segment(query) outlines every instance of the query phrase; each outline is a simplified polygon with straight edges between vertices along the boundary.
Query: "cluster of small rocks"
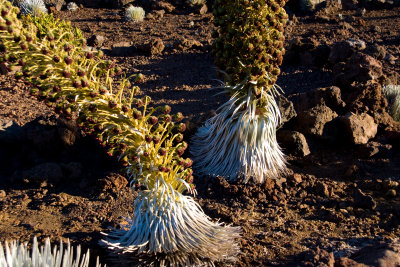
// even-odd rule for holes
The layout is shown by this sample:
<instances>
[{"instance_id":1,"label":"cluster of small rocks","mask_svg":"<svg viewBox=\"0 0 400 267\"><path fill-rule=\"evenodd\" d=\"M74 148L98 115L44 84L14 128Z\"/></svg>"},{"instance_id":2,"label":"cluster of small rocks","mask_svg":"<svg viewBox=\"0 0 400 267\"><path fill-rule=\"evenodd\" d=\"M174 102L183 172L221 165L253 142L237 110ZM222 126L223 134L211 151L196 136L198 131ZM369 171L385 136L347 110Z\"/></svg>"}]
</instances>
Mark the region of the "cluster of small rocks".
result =
<instances>
[{"instance_id":1,"label":"cluster of small rocks","mask_svg":"<svg viewBox=\"0 0 400 267\"><path fill-rule=\"evenodd\" d=\"M311 153L307 143L309 139L334 143L351 144L359 147L360 151L367 152L371 147L370 143L376 136L379 131L381 135L379 138L383 143L393 145L393 140L382 140L389 137L389 132L398 132L400 128L399 124L392 119L386 110L387 102L382 92L382 86L386 84L396 84L400 83L399 75L395 73L384 73L382 61L386 59L386 51L382 46L374 45L368 48L364 41L357 39L349 39L337 42L330 46L325 43L321 44L313 38L296 38L289 41L285 64L291 64L315 67L324 67L332 70L335 85L289 96L289 100L279 101L286 104L280 104L285 123L278 133L278 139L285 148L297 155L305 156ZM373 147L379 147L379 144L373 143Z\"/></svg>"},{"instance_id":2,"label":"cluster of small rocks","mask_svg":"<svg viewBox=\"0 0 400 267\"><path fill-rule=\"evenodd\" d=\"M293 12L317 13L320 15L325 14L329 14L337 12L341 10L356 10L359 12L364 12L361 10L366 9L372 10L373 9L386 9L394 7L400 5L400 1L396 0L305 0L295 1L291 0L293 1L289 1L288 5Z\"/></svg>"}]
</instances>

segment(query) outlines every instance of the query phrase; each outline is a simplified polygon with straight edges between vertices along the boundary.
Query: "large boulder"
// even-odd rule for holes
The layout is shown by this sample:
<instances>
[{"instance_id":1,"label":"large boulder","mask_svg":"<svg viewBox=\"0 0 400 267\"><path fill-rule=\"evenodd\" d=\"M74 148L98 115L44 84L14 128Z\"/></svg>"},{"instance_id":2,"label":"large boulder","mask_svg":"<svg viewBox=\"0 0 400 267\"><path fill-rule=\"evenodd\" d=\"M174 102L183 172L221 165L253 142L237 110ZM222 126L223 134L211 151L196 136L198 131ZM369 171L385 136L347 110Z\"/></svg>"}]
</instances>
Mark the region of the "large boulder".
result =
<instances>
[{"instance_id":1,"label":"large boulder","mask_svg":"<svg viewBox=\"0 0 400 267\"><path fill-rule=\"evenodd\" d=\"M336 64L334 67L334 81L336 85L343 86L347 86L353 83L354 81L359 82L377 81L383 74L381 62L370 56L363 53L354 53L346 64Z\"/></svg>"},{"instance_id":2,"label":"large boulder","mask_svg":"<svg viewBox=\"0 0 400 267\"><path fill-rule=\"evenodd\" d=\"M351 112L341 118L349 140L354 144L365 144L370 140L368 139L374 138L377 133L378 126L375 122L373 118L369 115L365 113L359 114L355 114Z\"/></svg>"},{"instance_id":3,"label":"large boulder","mask_svg":"<svg viewBox=\"0 0 400 267\"><path fill-rule=\"evenodd\" d=\"M333 120L339 115L335 112L324 104L320 104L308 110L298 113L296 127L297 130L305 134L312 135L320 138L323 134L325 124Z\"/></svg>"},{"instance_id":4,"label":"large boulder","mask_svg":"<svg viewBox=\"0 0 400 267\"><path fill-rule=\"evenodd\" d=\"M295 131L283 130L281 130L277 132L277 138L278 142L285 150L293 153L298 156L304 157L310 154L310 150L307 141L305 137L302 133Z\"/></svg>"}]
</instances>

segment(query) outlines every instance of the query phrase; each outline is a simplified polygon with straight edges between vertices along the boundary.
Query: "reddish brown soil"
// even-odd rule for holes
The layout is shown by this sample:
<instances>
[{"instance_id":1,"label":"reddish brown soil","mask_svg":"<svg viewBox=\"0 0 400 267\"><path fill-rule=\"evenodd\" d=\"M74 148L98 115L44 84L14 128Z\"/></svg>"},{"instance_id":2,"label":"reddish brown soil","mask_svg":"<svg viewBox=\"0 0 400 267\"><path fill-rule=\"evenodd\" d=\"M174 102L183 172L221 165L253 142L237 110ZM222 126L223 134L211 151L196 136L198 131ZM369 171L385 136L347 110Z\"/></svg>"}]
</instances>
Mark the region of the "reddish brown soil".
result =
<instances>
[{"instance_id":1,"label":"reddish brown soil","mask_svg":"<svg viewBox=\"0 0 400 267\"><path fill-rule=\"evenodd\" d=\"M400 181L400 152L392 147L375 157L363 158L354 146L312 146L312 155L305 158L288 156L290 171L288 177L261 185L229 184L221 178L195 176L199 193L197 199L204 210L211 218L242 227L244 236L239 240L242 252L236 266L282 265L301 261L301 252L320 247L338 256L349 255L359 248L380 239L391 239L400 236L400 187L396 188L398 196L390 197L383 180L389 178ZM51 237L53 241L69 238L74 244L81 244L95 255L100 255L101 261L110 264L105 251L97 245L103 231L116 226L132 209L134 197L127 186L127 180L118 174L118 164L111 159L90 138L81 137L71 146L59 139L61 124L49 108L28 95L27 88L9 76L3 74L0 78L0 125L14 121L13 133L24 133L12 140L11 145L0 147L0 201L0 241L15 239L30 241L36 234L41 242L45 237ZM183 11L166 15L159 21L145 21L137 24L124 22L118 9L83 9L75 12L63 11L56 16L69 20L84 31L86 38L98 33L106 38L104 46L109 49L113 44L125 41L139 46L156 37L163 39L166 48L162 55L149 56L139 52L123 57L111 57L120 63L128 74L143 73L146 79L140 86L142 93L152 97L156 105L169 103L175 112L182 111L195 128L227 98L223 95L215 96L219 91L208 89L218 85L211 53L212 16L208 14L202 16ZM376 43L384 46L387 52L399 58L400 8L390 10L368 11L362 24L352 23L354 30L348 31L335 22L319 22L309 17L301 18L299 22L287 28L287 38L310 37L329 44L352 37L358 37L369 44ZM278 82L287 95L333 85L331 70L312 67L284 65ZM362 208L354 206L353 191L357 187L373 197L377 204L375 209ZM174 43L183 38L201 41L202 48L183 51L174 49ZM400 71L400 61L392 65L384 61L384 71ZM36 169L37 165L57 178L51 179ZM372 33L369 28L374 25L380 27L381 31ZM185 138L189 140L193 127Z\"/></svg>"}]
</instances>

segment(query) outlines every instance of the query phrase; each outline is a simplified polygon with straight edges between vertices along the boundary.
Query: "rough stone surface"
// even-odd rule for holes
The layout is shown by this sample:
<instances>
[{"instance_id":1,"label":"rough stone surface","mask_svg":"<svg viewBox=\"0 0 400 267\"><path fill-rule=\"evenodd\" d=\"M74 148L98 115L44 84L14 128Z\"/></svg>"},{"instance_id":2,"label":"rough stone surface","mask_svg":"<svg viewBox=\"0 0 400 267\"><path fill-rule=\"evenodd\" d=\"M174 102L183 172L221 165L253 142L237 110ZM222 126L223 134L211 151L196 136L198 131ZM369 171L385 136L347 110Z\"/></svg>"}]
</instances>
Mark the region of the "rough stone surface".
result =
<instances>
[{"instance_id":1,"label":"rough stone surface","mask_svg":"<svg viewBox=\"0 0 400 267\"><path fill-rule=\"evenodd\" d=\"M374 137L377 133L378 125L375 123L373 118L369 115L365 113L361 114L355 114L351 112L341 118L350 141L354 144L366 144L369 140L369 139Z\"/></svg>"},{"instance_id":2,"label":"rough stone surface","mask_svg":"<svg viewBox=\"0 0 400 267\"><path fill-rule=\"evenodd\" d=\"M326 250L320 249L318 246L316 249L311 251L307 251L304 256L304 261L303 259L302 265L297 265L300 266L313 266L330 267L334 267L335 261L334 256L332 252L327 252Z\"/></svg>"},{"instance_id":3,"label":"rough stone surface","mask_svg":"<svg viewBox=\"0 0 400 267\"><path fill-rule=\"evenodd\" d=\"M132 46L131 42L122 41L124 42L114 43L111 49L111 54L115 56L128 56L132 54L134 50L134 49Z\"/></svg>"},{"instance_id":4,"label":"rough stone surface","mask_svg":"<svg viewBox=\"0 0 400 267\"><path fill-rule=\"evenodd\" d=\"M284 149L292 152L296 155L301 156L306 156L310 154L310 152L308 144L306 140L306 139L302 133L295 131L284 130L280 130L277 134L278 143L283 146Z\"/></svg>"},{"instance_id":5,"label":"rough stone surface","mask_svg":"<svg viewBox=\"0 0 400 267\"><path fill-rule=\"evenodd\" d=\"M165 12L170 13L174 11L175 9L175 7L171 4L167 2L161 1L152 1L151 6L153 10L165 10Z\"/></svg>"},{"instance_id":6,"label":"rough stone surface","mask_svg":"<svg viewBox=\"0 0 400 267\"><path fill-rule=\"evenodd\" d=\"M364 264L368 266L387 267L396 267L400 266L400 239L397 239L390 242L380 242L380 243L365 247L352 255L351 258L360 263Z\"/></svg>"},{"instance_id":7,"label":"rough stone surface","mask_svg":"<svg viewBox=\"0 0 400 267\"><path fill-rule=\"evenodd\" d=\"M356 188L353 193L353 196L354 204L356 207L374 210L376 207L376 203L372 196L368 195L361 191L361 189L357 188Z\"/></svg>"},{"instance_id":8,"label":"rough stone surface","mask_svg":"<svg viewBox=\"0 0 400 267\"><path fill-rule=\"evenodd\" d=\"M277 99L278 106L281 113L281 119L280 124L278 128L279 128L289 121L293 118L297 116L297 114L295 110L292 102L282 95L280 95Z\"/></svg>"},{"instance_id":9,"label":"rough stone surface","mask_svg":"<svg viewBox=\"0 0 400 267\"><path fill-rule=\"evenodd\" d=\"M203 45L198 41L191 39L184 39L186 38L179 40L174 43L173 46L176 49L181 51L185 51L193 48L194 49L199 49L203 47Z\"/></svg>"},{"instance_id":10,"label":"rough stone surface","mask_svg":"<svg viewBox=\"0 0 400 267\"><path fill-rule=\"evenodd\" d=\"M349 258L345 257L342 257L335 260L335 267L368 267L365 264L359 263Z\"/></svg>"},{"instance_id":11,"label":"rough stone surface","mask_svg":"<svg viewBox=\"0 0 400 267\"><path fill-rule=\"evenodd\" d=\"M342 8L345 10L353 10L357 9L358 5L358 0L341 0L342 4Z\"/></svg>"},{"instance_id":12,"label":"rough stone surface","mask_svg":"<svg viewBox=\"0 0 400 267\"><path fill-rule=\"evenodd\" d=\"M62 169L59 164L51 162L47 162L36 166L29 170L23 172L22 177L28 181L30 183L39 185L45 182L57 183L61 181L62 178L63 180L64 175L62 171Z\"/></svg>"},{"instance_id":13,"label":"rough stone surface","mask_svg":"<svg viewBox=\"0 0 400 267\"><path fill-rule=\"evenodd\" d=\"M114 0L110 3L112 3L112 7L117 8L124 8L122 7L126 6L131 3L135 1L133 0Z\"/></svg>"},{"instance_id":14,"label":"rough stone surface","mask_svg":"<svg viewBox=\"0 0 400 267\"><path fill-rule=\"evenodd\" d=\"M321 137L324 129L324 125L328 122L334 119L339 115L335 112L324 104L320 104L308 110L298 113L296 127L297 130L303 133Z\"/></svg>"},{"instance_id":15,"label":"rough stone surface","mask_svg":"<svg viewBox=\"0 0 400 267\"><path fill-rule=\"evenodd\" d=\"M61 11L61 10L66 3L64 0L44 0L45 5L48 7L54 7L56 11Z\"/></svg>"},{"instance_id":16,"label":"rough stone surface","mask_svg":"<svg viewBox=\"0 0 400 267\"><path fill-rule=\"evenodd\" d=\"M104 36L97 34L92 35L90 38L87 39L87 43L89 46L96 47L101 47L103 44L105 40Z\"/></svg>"},{"instance_id":17,"label":"rough stone surface","mask_svg":"<svg viewBox=\"0 0 400 267\"><path fill-rule=\"evenodd\" d=\"M344 65L335 65L334 68L335 84L344 86L352 84L354 81L361 82L365 82L378 79L383 75L382 66L381 62L370 56L362 53L354 53L351 57L349 61Z\"/></svg>"},{"instance_id":18,"label":"rough stone surface","mask_svg":"<svg viewBox=\"0 0 400 267\"><path fill-rule=\"evenodd\" d=\"M150 42L146 44L144 48L145 52L146 53L150 55L157 55L162 54L163 51L165 47L163 42L162 39L158 38L151 40Z\"/></svg>"},{"instance_id":19,"label":"rough stone surface","mask_svg":"<svg viewBox=\"0 0 400 267\"><path fill-rule=\"evenodd\" d=\"M341 98L341 93L340 88L335 86L330 86L332 87L321 88L303 93L300 93L290 98L293 103L296 112L301 112L307 110L317 105L321 104L325 104L330 108L335 111L340 111L346 106L345 102Z\"/></svg>"}]
</instances>

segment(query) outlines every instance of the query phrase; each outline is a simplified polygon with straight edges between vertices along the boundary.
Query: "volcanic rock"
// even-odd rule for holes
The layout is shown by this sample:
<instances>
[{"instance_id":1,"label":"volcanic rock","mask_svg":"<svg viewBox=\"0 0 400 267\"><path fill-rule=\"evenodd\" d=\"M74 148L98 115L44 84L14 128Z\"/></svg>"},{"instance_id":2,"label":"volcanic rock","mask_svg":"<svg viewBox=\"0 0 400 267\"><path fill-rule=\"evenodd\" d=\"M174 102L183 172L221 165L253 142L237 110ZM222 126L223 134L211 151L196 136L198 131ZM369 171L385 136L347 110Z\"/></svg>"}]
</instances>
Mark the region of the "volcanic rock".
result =
<instances>
[{"instance_id":1,"label":"volcanic rock","mask_svg":"<svg viewBox=\"0 0 400 267\"><path fill-rule=\"evenodd\" d=\"M400 239L396 239L392 241L380 242L363 248L352 255L351 254L351 258L360 263L364 264L368 266L387 267L393 267L400 266Z\"/></svg>"},{"instance_id":2,"label":"volcanic rock","mask_svg":"<svg viewBox=\"0 0 400 267\"><path fill-rule=\"evenodd\" d=\"M56 11L61 11L62 7L67 3L63 0L44 0L45 5L48 7L54 7Z\"/></svg>"},{"instance_id":3,"label":"volcanic rock","mask_svg":"<svg viewBox=\"0 0 400 267\"><path fill-rule=\"evenodd\" d=\"M92 35L89 39L88 37L87 43L89 46L96 47L101 47L103 44L105 40L104 36L97 34Z\"/></svg>"},{"instance_id":4,"label":"volcanic rock","mask_svg":"<svg viewBox=\"0 0 400 267\"><path fill-rule=\"evenodd\" d=\"M347 135L353 144L365 144L372 138L377 134L377 130L378 126L374 121L374 119L369 115L365 113L359 114L355 114L351 112L341 118L347 132Z\"/></svg>"},{"instance_id":5,"label":"volcanic rock","mask_svg":"<svg viewBox=\"0 0 400 267\"><path fill-rule=\"evenodd\" d=\"M175 9L175 7L171 4L167 2L161 1L152 1L151 6L153 10L165 10L165 12L170 13L174 11Z\"/></svg>"},{"instance_id":6,"label":"volcanic rock","mask_svg":"<svg viewBox=\"0 0 400 267\"><path fill-rule=\"evenodd\" d=\"M376 203L374 199L370 196L361 191L362 190L358 188L354 190L353 195L354 204L356 207L368 209L372 209L372 210L376 208Z\"/></svg>"},{"instance_id":7,"label":"volcanic rock","mask_svg":"<svg viewBox=\"0 0 400 267\"><path fill-rule=\"evenodd\" d=\"M371 56L361 53L356 53L351 56L350 61L343 65L338 65L338 64L334 66L334 79L336 84L344 86L349 85L354 81L361 82L365 82L373 80L377 80L381 77L383 73L382 68L382 64Z\"/></svg>"},{"instance_id":8,"label":"volcanic rock","mask_svg":"<svg viewBox=\"0 0 400 267\"><path fill-rule=\"evenodd\" d=\"M302 133L295 131L283 130L279 130L277 134L278 143L282 145L285 149L286 150L291 151L296 155L303 157L309 155L310 153L309 147L307 142L306 139Z\"/></svg>"},{"instance_id":9,"label":"volcanic rock","mask_svg":"<svg viewBox=\"0 0 400 267\"><path fill-rule=\"evenodd\" d=\"M279 95L277 98L277 101L278 105L281 115L281 119L280 124L278 127L278 128L282 127L285 123L289 121L293 118L297 116L297 114L294 108L293 103L284 96L283 95Z\"/></svg>"},{"instance_id":10,"label":"volcanic rock","mask_svg":"<svg viewBox=\"0 0 400 267\"><path fill-rule=\"evenodd\" d=\"M362 264L355 261L349 258L345 257L342 257L335 260L335 267L368 267L364 264Z\"/></svg>"},{"instance_id":11,"label":"volcanic rock","mask_svg":"<svg viewBox=\"0 0 400 267\"><path fill-rule=\"evenodd\" d=\"M305 134L308 134L320 137L322 136L325 124L338 116L336 112L335 112L324 104L320 104L310 109L299 113L298 112L296 127L297 130Z\"/></svg>"},{"instance_id":12,"label":"volcanic rock","mask_svg":"<svg viewBox=\"0 0 400 267\"><path fill-rule=\"evenodd\" d=\"M335 86L330 86L332 87L320 88L315 90L297 94L290 98L293 103L295 109L298 113L309 109L317 105L324 104L333 110L338 112L342 111L346 104L341 98L341 93L340 88Z\"/></svg>"}]
</instances>

